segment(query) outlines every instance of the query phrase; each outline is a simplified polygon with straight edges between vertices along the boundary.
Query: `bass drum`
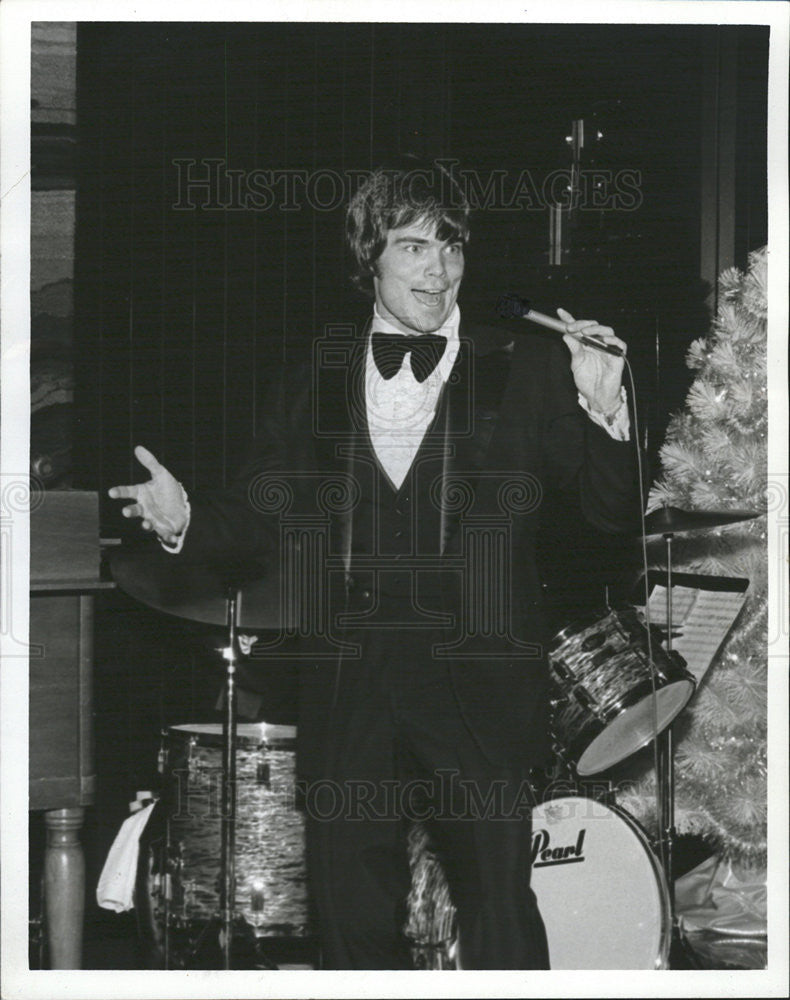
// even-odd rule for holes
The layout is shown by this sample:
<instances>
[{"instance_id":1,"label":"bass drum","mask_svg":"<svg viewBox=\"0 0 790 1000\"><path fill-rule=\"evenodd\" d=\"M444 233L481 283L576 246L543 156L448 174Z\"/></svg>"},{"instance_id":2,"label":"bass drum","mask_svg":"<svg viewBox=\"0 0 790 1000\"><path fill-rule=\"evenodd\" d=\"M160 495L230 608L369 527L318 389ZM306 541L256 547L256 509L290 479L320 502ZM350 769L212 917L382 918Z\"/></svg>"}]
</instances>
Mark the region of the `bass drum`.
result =
<instances>
[{"instance_id":1,"label":"bass drum","mask_svg":"<svg viewBox=\"0 0 790 1000\"><path fill-rule=\"evenodd\" d=\"M663 871L641 827L622 810L587 797L568 797L548 801L533 809L532 858L532 884L546 929L552 970L654 970L667 968L671 934L669 893ZM411 838L413 883L408 933L419 966L432 969L462 968L457 953L455 913L441 867L424 834Z\"/></svg>"}]
</instances>

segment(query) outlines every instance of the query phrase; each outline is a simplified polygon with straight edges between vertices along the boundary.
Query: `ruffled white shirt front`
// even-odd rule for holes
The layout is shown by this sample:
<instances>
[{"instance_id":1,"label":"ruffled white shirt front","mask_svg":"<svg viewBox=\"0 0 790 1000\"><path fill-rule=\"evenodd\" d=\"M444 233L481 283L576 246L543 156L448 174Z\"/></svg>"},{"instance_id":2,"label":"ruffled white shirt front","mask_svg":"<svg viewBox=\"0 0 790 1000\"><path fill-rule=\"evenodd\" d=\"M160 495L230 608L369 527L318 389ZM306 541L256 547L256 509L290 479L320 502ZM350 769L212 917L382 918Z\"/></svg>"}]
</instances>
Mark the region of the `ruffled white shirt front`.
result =
<instances>
[{"instance_id":1,"label":"ruffled white shirt front","mask_svg":"<svg viewBox=\"0 0 790 1000\"><path fill-rule=\"evenodd\" d=\"M414 378L411 367L411 352L406 353L400 370L391 379L384 379L378 370L373 357L371 337L366 349L365 387L366 411L370 439L379 462L396 489L400 487L409 471L426 432L435 416L442 390L455 364L460 346L459 335L460 310L456 304L446 323L436 333L447 338L447 346L435 370L421 383ZM372 331L404 335L399 329L382 317L374 307Z\"/></svg>"}]
</instances>

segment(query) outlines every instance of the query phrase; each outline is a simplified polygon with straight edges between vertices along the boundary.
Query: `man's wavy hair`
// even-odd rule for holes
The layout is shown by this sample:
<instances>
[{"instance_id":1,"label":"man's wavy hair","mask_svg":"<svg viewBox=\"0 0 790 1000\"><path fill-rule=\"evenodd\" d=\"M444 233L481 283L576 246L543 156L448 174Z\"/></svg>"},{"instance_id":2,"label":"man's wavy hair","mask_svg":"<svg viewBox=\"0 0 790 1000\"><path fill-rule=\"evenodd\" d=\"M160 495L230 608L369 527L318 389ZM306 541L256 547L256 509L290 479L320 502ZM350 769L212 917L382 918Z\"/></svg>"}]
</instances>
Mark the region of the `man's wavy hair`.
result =
<instances>
[{"instance_id":1,"label":"man's wavy hair","mask_svg":"<svg viewBox=\"0 0 790 1000\"><path fill-rule=\"evenodd\" d=\"M373 277L377 274L376 264L386 244L388 231L418 222L435 223L437 237L441 240L460 240L465 243L469 240L469 204L463 191L441 163L421 160L411 156L402 156L396 163L378 167L363 183L351 199L346 214L346 240L355 260L355 270L350 279L356 288L369 296L373 295Z\"/></svg>"}]
</instances>

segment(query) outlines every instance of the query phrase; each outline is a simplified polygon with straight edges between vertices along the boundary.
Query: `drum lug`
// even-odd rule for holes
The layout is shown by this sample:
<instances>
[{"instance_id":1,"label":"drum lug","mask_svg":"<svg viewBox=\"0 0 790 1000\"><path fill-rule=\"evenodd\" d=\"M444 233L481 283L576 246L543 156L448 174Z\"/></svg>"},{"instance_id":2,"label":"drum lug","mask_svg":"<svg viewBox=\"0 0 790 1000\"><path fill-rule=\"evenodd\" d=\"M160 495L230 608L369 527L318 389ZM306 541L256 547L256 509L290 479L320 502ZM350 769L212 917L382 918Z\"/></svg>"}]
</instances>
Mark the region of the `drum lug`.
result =
<instances>
[{"instance_id":1,"label":"drum lug","mask_svg":"<svg viewBox=\"0 0 790 1000\"><path fill-rule=\"evenodd\" d=\"M615 650L607 644L598 649L590 658L589 665L597 669L603 666L611 657L615 655Z\"/></svg>"},{"instance_id":2,"label":"drum lug","mask_svg":"<svg viewBox=\"0 0 790 1000\"><path fill-rule=\"evenodd\" d=\"M580 646L584 652L592 652L600 648L606 641L606 637L605 633L593 633L581 641Z\"/></svg>"},{"instance_id":3,"label":"drum lug","mask_svg":"<svg viewBox=\"0 0 790 1000\"><path fill-rule=\"evenodd\" d=\"M268 761L262 759L257 762L256 769L256 784L260 786L270 787L270 766Z\"/></svg>"},{"instance_id":4,"label":"drum lug","mask_svg":"<svg viewBox=\"0 0 790 1000\"><path fill-rule=\"evenodd\" d=\"M577 680L575 673L565 664L564 664L560 658L550 660L551 667L561 682L575 684Z\"/></svg>"},{"instance_id":5,"label":"drum lug","mask_svg":"<svg viewBox=\"0 0 790 1000\"><path fill-rule=\"evenodd\" d=\"M664 650L665 654L670 658L671 658L676 665L684 671L687 667L687 661L677 650L671 649L673 650Z\"/></svg>"},{"instance_id":6,"label":"drum lug","mask_svg":"<svg viewBox=\"0 0 790 1000\"><path fill-rule=\"evenodd\" d=\"M598 721L604 721L604 714L598 702L582 684L576 684L571 692L573 696L585 710L589 711Z\"/></svg>"}]
</instances>

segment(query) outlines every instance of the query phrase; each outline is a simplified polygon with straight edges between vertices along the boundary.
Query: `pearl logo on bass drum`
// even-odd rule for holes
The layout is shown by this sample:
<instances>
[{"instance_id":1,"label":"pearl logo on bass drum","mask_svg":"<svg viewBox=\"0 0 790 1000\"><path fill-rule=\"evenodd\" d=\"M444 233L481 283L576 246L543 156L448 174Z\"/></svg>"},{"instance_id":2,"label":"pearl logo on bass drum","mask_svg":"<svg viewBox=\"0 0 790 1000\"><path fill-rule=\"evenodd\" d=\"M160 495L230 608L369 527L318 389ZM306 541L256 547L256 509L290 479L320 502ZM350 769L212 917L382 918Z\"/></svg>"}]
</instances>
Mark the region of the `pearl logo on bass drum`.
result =
<instances>
[{"instance_id":1,"label":"pearl logo on bass drum","mask_svg":"<svg viewBox=\"0 0 790 1000\"><path fill-rule=\"evenodd\" d=\"M585 860L583 850L586 828L580 828L575 844L559 846L551 846L550 832L544 828L533 831L532 844L532 864L534 868L583 862Z\"/></svg>"}]
</instances>

